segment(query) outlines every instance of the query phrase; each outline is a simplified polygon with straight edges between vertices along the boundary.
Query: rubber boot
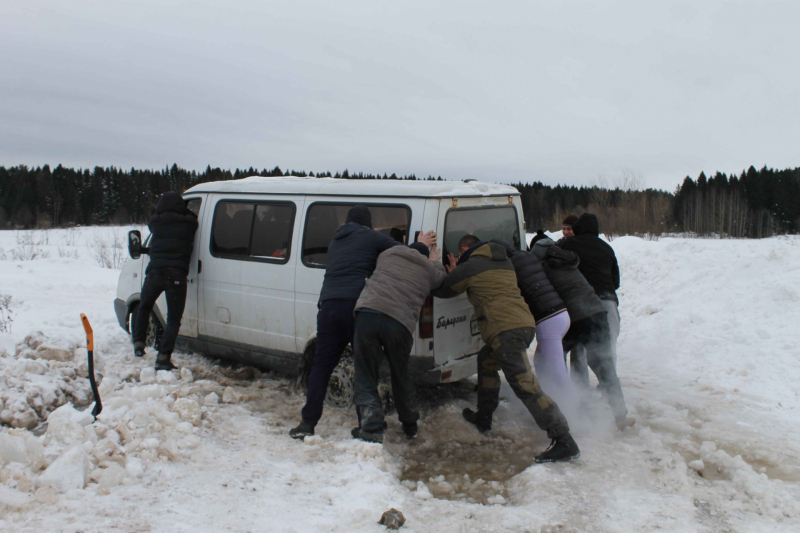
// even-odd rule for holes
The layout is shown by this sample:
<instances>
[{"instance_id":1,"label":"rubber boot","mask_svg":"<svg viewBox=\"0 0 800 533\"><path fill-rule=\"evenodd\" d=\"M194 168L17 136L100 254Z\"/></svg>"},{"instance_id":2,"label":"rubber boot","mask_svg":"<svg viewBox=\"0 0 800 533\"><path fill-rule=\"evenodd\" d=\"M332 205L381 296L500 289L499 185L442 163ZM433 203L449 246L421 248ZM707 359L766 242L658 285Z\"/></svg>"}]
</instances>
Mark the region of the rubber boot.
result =
<instances>
[{"instance_id":1,"label":"rubber boot","mask_svg":"<svg viewBox=\"0 0 800 533\"><path fill-rule=\"evenodd\" d=\"M473 425L482 433L487 433L491 431L491 416L487 417L466 407L462 413L463 418Z\"/></svg>"}]
</instances>

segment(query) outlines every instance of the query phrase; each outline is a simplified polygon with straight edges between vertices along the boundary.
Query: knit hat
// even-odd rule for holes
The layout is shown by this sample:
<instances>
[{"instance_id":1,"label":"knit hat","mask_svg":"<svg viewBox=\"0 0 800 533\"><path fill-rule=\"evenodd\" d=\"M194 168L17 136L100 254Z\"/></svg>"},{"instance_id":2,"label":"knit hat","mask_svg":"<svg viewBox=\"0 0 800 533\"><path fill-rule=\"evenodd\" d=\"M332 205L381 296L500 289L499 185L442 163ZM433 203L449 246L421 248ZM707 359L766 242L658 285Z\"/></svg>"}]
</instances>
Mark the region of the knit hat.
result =
<instances>
[{"instance_id":1,"label":"knit hat","mask_svg":"<svg viewBox=\"0 0 800 533\"><path fill-rule=\"evenodd\" d=\"M425 256L426 258L429 257L430 251L428 247L424 243L420 242L415 242L408 246L417 251L421 254Z\"/></svg>"},{"instance_id":2,"label":"knit hat","mask_svg":"<svg viewBox=\"0 0 800 533\"><path fill-rule=\"evenodd\" d=\"M367 206L361 205L354 205L348 212L345 223L355 222L365 227L372 228L371 214Z\"/></svg>"}]
</instances>

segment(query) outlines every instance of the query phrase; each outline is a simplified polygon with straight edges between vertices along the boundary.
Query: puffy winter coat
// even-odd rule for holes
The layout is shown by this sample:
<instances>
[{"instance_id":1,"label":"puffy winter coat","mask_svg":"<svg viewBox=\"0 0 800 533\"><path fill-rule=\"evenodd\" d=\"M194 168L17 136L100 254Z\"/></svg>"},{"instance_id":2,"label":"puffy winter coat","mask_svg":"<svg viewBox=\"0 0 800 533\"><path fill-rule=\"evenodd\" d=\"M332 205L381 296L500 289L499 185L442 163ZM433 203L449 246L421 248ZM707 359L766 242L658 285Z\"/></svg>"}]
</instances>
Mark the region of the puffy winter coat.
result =
<instances>
[{"instance_id":1,"label":"puffy winter coat","mask_svg":"<svg viewBox=\"0 0 800 533\"><path fill-rule=\"evenodd\" d=\"M447 275L441 287L433 292L434 296L442 298L454 297L466 291L468 299L474 308L482 338L485 344L490 344L493 338L500 333L517 328L535 327L535 322L527 305L520 293L514 268L503 246L495 243L480 242L461 255L458 266Z\"/></svg>"},{"instance_id":2,"label":"puffy winter coat","mask_svg":"<svg viewBox=\"0 0 800 533\"><path fill-rule=\"evenodd\" d=\"M424 301L433 289L439 288L447 274L441 261L431 261L416 250L407 246L395 246L385 251L378 256L376 268L364 287L356 304L356 309L366 308L381 312L393 318L405 326L413 335Z\"/></svg>"},{"instance_id":3,"label":"puffy winter coat","mask_svg":"<svg viewBox=\"0 0 800 533\"><path fill-rule=\"evenodd\" d=\"M321 303L329 299L358 300L359 296L365 285L366 279L370 277L375 269L378 256L386 250L401 243L385 235L355 222L351 222L342 225L336 231L328 248L326 269L319 301Z\"/></svg>"},{"instance_id":4,"label":"puffy winter coat","mask_svg":"<svg viewBox=\"0 0 800 533\"><path fill-rule=\"evenodd\" d=\"M613 248L599 237L599 228L597 216L585 212L573 226L574 236L566 239L560 246L563 250L575 252L580 258L579 269L601 299L617 301L616 290L620 285L620 276L618 264Z\"/></svg>"},{"instance_id":5,"label":"puffy winter coat","mask_svg":"<svg viewBox=\"0 0 800 533\"><path fill-rule=\"evenodd\" d=\"M537 241L530 252L535 256L542 258L545 271L549 280L556 291L566 304L570 318L573 323L606 310L597 294L579 270L580 258L573 252L565 251L554 245L550 238Z\"/></svg>"},{"instance_id":6,"label":"puffy winter coat","mask_svg":"<svg viewBox=\"0 0 800 533\"><path fill-rule=\"evenodd\" d=\"M537 324L542 321L566 309L565 304L553 287L548 278L540 259L529 252L516 249L509 243L500 239L495 239L490 242L499 244L505 248L515 270L517 278L517 283L522 295L531 311Z\"/></svg>"},{"instance_id":7,"label":"puffy winter coat","mask_svg":"<svg viewBox=\"0 0 800 533\"><path fill-rule=\"evenodd\" d=\"M194 240L194 236L198 226L197 216L187 208L185 202L179 193L170 191L161 195L157 204L156 213L149 221L148 225L151 235L148 248L150 259L146 272L153 270L169 268L180 270L188 274Z\"/></svg>"}]
</instances>

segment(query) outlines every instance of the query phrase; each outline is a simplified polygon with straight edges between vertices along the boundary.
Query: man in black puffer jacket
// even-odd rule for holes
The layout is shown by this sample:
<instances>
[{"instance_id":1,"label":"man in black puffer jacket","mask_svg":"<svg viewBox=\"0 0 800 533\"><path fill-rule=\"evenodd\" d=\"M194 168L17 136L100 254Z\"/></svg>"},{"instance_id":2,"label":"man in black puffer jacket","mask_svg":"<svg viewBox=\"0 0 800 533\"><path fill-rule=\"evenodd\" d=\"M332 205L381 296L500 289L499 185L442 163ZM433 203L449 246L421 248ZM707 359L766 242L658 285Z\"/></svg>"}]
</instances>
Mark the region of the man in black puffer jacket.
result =
<instances>
[{"instance_id":1,"label":"man in black puffer jacket","mask_svg":"<svg viewBox=\"0 0 800 533\"><path fill-rule=\"evenodd\" d=\"M355 325L354 309L367 280L375 270L378 257L382 252L401 243L373 229L370 209L363 205L356 205L349 210L345 223L337 229L327 251L326 270L318 304L317 333L314 356L308 380L307 401L301 412L303 422L289 431L291 438L300 439L314 434L314 428L321 417L329 380L347 345L353 342ZM435 232L420 235L419 241L429 246L435 242Z\"/></svg>"},{"instance_id":2,"label":"man in black puffer jacket","mask_svg":"<svg viewBox=\"0 0 800 533\"><path fill-rule=\"evenodd\" d=\"M155 364L156 370L171 370L175 368L171 361L171 356L180 327L187 293L187 278L194 240L194 236L198 226L197 216L187 208L185 202L179 193L170 191L161 195L157 204L156 213L148 222L151 235L149 247L145 252L151 255L141 293L141 299L134 325L133 335L135 356L140 357L144 355L145 342L149 318L156 301L162 292L166 293L167 307L167 323L158 345L159 352Z\"/></svg>"},{"instance_id":3,"label":"man in black puffer jacket","mask_svg":"<svg viewBox=\"0 0 800 533\"><path fill-rule=\"evenodd\" d=\"M549 280L542 263L538 257L529 252L515 249L511 244L500 239L491 241L504 246L515 270L519 289L535 320L537 345L534 357L536 373L545 392L563 408L573 403L573 388L565 363L562 341L570 327L570 318L565 304ZM540 229L540 234L533 240L548 239Z\"/></svg>"}]
</instances>

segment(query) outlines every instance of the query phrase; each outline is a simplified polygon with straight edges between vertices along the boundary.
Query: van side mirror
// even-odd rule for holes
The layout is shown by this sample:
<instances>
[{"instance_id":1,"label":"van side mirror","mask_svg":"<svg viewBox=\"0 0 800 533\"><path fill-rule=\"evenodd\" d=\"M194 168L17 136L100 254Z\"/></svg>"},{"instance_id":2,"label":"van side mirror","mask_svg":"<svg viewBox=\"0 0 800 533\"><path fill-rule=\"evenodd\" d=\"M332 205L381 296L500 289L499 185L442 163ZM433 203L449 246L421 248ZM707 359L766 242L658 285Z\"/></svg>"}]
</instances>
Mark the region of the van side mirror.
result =
<instances>
[{"instance_id":1,"label":"van side mirror","mask_svg":"<svg viewBox=\"0 0 800 533\"><path fill-rule=\"evenodd\" d=\"M137 259L141 257L142 253L142 240L140 231L137 230L133 230L128 232L128 248L129 254L132 259Z\"/></svg>"}]
</instances>

